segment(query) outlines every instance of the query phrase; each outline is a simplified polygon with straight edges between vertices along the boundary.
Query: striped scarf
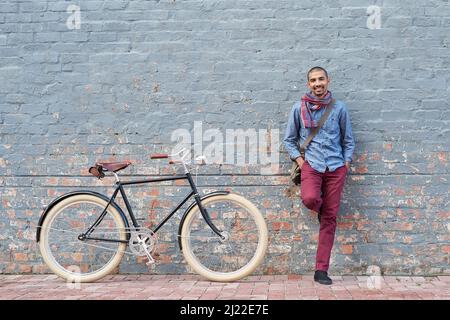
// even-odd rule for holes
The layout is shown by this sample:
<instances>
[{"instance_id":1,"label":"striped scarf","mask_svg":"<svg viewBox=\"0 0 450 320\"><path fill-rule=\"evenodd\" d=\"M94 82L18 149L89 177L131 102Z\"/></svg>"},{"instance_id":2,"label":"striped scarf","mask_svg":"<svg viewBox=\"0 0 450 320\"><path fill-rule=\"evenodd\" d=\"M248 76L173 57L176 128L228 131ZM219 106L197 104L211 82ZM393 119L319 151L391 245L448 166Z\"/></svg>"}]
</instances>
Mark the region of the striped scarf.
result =
<instances>
[{"instance_id":1,"label":"striped scarf","mask_svg":"<svg viewBox=\"0 0 450 320\"><path fill-rule=\"evenodd\" d=\"M324 98L318 98L311 93L306 93L301 99L301 119L303 123L305 128L318 127L318 121L315 121L312 117L311 111L319 110L324 106L328 105L332 99L332 95L330 91L328 91Z\"/></svg>"}]
</instances>

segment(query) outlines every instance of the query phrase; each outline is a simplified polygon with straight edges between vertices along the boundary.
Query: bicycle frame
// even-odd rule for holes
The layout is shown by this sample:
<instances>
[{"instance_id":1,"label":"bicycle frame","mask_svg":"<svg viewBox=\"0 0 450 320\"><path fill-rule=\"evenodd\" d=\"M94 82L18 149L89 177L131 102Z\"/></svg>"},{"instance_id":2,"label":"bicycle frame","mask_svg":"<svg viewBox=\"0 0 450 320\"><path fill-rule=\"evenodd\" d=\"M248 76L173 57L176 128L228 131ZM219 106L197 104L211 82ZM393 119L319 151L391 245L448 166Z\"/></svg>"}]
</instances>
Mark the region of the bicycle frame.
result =
<instances>
[{"instance_id":1,"label":"bicycle frame","mask_svg":"<svg viewBox=\"0 0 450 320\"><path fill-rule=\"evenodd\" d=\"M204 219L209 226L217 235L223 239L222 232L213 224L207 211L202 205L200 196L190 173L186 172L185 174L174 177L159 178L155 179L150 179L131 181L121 182L118 178L116 182L116 188L107 205L101 214L90 228L83 234L79 236L79 240L92 240L112 242L122 242L126 243L129 241L89 237L90 235L101 222L106 215L108 206L113 203L119 191L123 199L134 228L138 230L140 227L133 213L132 209L125 192L124 186L150 183L166 181L181 180L188 180L189 184L191 188L191 192L160 222L158 224L155 228L150 230L154 233L156 233L193 195Z\"/></svg>"}]
</instances>

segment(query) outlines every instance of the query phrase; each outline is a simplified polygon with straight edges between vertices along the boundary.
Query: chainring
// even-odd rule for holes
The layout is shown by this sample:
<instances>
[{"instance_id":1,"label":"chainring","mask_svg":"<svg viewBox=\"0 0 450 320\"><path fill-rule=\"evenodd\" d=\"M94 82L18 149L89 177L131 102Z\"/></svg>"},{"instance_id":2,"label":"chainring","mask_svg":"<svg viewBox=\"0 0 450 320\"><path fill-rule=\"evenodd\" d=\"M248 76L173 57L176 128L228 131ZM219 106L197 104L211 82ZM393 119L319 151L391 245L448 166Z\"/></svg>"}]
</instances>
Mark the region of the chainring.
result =
<instances>
[{"instance_id":1,"label":"chainring","mask_svg":"<svg viewBox=\"0 0 450 320\"><path fill-rule=\"evenodd\" d=\"M141 229L138 231L132 231L129 241L129 246L130 250L134 255L139 256L146 256L146 253L144 249L144 246L150 254L153 254L156 249L157 239L156 235L150 230L146 229Z\"/></svg>"}]
</instances>

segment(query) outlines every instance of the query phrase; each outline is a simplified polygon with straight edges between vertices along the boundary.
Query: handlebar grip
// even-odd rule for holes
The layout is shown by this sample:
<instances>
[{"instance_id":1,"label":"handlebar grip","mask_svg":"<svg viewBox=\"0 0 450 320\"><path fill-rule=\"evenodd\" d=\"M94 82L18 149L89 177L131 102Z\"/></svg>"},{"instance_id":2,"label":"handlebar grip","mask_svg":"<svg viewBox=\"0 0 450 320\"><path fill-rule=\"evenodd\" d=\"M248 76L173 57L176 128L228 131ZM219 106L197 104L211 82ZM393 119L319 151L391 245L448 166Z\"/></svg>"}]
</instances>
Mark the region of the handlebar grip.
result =
<instances>
[{"instance_id":1,"label":"handlebar grip","mask_svg":"<svg viewBox=\"0 0 450 320\"><path fill-rule=\"evenodd\" d=\"M150 157L152 159L161 159L168 158L169 156L168 154L154 153L156 154L151 154Z\"/></svg>"}]
</instances>

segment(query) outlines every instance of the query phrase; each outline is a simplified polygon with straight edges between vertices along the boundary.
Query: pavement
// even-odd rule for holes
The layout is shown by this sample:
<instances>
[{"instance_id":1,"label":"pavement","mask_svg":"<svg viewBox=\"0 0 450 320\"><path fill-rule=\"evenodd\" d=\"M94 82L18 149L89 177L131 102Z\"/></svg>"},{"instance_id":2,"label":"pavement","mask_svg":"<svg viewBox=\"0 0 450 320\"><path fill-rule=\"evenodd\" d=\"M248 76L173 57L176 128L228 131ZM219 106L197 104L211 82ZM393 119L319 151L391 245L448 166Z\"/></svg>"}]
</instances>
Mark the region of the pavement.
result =
<instances>
[{"instance_id":1,"label":"pavement","mask_svg":"<svg viewBox=\"0 0 450 320\"><path fill-rule=\"evenodd\" d=\"M450 276L432 276L428 277L414 276L331 276L334 285L329 286L321 285L313 281L313 275L299 275L249 276L239 281L228 283L210 282L196 275L143 275L110 275L94 283L68 283L54 275L0 275L0 300L180 300L374 300L450 300Z\"/></svg>"}]
</instances>

